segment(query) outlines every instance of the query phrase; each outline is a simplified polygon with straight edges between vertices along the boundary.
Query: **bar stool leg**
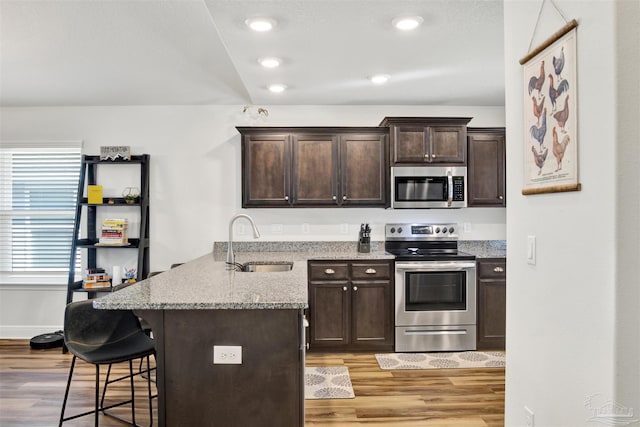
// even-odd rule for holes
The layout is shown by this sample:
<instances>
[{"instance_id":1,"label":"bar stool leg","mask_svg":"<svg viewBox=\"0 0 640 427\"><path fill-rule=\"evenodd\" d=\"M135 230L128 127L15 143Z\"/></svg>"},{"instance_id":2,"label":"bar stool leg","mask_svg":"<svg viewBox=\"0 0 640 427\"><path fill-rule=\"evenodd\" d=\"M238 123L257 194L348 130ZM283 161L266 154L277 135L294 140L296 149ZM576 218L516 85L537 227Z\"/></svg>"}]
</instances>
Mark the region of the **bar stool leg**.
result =
<instances>
[{"instance_id":1,"label":"bar stool leg","mask_svg":"<svg viewBox=\"0 0 640 427\"><path fill-rule=\"evenodd\" d=\"M76 360L76 356L74 355L72 359L71 365L70 369L66 388L62 406L59 424L58 423L58 427L61 427L63 423L66 406L67 401L68 397L73 373Z\"/></svg>"},{"instance_id":2,"label":"bar stool leg","mask_svg":"<svg viewBox=\"0 0 640 427\"><path fill-rule=\"evenodd\" d=\"M99 364L95 364L96 370L96 375L95 396L95 412L94 416L95 422L95 427L99 427L99 404L100 398L99 394L100 386L99 380L100 372L100 366Z\"/></svg>"}]
</instances>

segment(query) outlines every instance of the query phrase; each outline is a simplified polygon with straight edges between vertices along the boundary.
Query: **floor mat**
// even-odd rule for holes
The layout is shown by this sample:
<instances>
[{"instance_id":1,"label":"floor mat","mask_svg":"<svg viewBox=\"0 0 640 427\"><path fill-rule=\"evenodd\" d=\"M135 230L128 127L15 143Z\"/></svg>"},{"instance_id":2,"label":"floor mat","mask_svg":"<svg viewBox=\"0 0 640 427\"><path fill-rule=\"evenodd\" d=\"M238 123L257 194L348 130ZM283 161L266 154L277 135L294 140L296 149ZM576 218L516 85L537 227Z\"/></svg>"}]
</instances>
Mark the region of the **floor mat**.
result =
<instances>
[{"instance_id":1,"label":"floor mat","mask_svg":"<svg viewBox=\"0 0 640 427\"><path fill-rule=\"evenodd\" d=\"M355 397L349 373L348 368L343 366L335 367L305 367L305 399L347 399Z\"/></svg>"},{"instance_id":2,"label":"floor mat","mask_svg":"<svg viewBox=\"0 0 640 427\"><path fill-rule=\"evenodd\" d=\"M376 354L375 356L381 369L386 370L434 369L477 368L505 367L505 353L497 351L492 352L470 351L464 352L444 352L422 353L402 353Z\"/></svg>"}]
</instances>

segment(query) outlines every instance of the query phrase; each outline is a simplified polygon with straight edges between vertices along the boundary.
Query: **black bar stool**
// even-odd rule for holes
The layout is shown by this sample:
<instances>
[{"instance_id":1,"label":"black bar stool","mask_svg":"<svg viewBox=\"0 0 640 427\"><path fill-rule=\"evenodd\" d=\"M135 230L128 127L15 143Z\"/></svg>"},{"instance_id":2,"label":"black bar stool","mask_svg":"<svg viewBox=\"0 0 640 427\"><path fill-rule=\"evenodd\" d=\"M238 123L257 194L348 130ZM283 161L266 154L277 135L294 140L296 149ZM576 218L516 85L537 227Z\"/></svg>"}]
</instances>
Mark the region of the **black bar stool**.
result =
<instances>
[{"instance_id":1,"label":"black bar stool","mask_svg":"<svg viewBox=\"0 0 640 427\"><path fill-rule=\"evenodd\" d=\"M152 399L156 397L151 393L150 366L149 357L155 353L153 340L143 332L137 317L131 310L94 310L92 299L70 303L66 306L64 322L64 342L73 356L61 411L59 426L64 422L94 413L95 427L99 426L99 412L131 425L140 427L135 421L135 407L134 376L146 373L149 405L150 427L153 423ZM65 411L75 364L77 357L95 366L95 409L65 418ZM131 399L104 407L104 401L108 384L130 378ZM129 361L129 374L109 381L112 364ZM109 409L131 403L131 420L126 420L108 411ZM146 370L133 373L132 360L146 358ZM101 365L108 365L107 373L101 398L100 395L100 369Z\"/></svg>"}]
</instances>

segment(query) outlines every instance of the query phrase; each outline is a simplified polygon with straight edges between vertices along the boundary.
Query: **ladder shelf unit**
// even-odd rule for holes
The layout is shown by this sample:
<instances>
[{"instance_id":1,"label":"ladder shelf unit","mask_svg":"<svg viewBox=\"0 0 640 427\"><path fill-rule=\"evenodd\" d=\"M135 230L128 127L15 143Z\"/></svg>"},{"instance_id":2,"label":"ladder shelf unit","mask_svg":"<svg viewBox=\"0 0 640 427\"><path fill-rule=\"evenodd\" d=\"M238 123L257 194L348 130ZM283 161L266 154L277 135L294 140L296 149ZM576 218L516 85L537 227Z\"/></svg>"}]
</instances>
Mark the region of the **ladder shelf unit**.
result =
<instances>
[{"instance_id":1,"label":"ladder shelf unit","mask_svg":"<svg viewBox=\"0 0 640 427\"><path fill-rule=\"evenodd\" d=\"M147 153L140 155L132 155L130 160L101 160L100 156L90 155L83 155L79 180L71 254L69 264L67 295L67 304L73 301L73 296L75 292L87 293L89 298L93 298L102 292L110 292L118 288L119 284L113 284L112 288L96 289L84 289L82 280L76 280L76 253L79 248L87 251L87 268L97 268L98 251L131 250L137 251L137 263L136 280L146 277L149 272L149 253L150 249L149 232L149 165L150 157ZM104 197L103 201L108 199L110 203L93 204L88 202L87 191L87 185L100 185L97 181L98 169L102 165L126 165L136 164L140 167L140 197L136 203L127 203L123 197ZM97 216L99 208L113 210L116 216L118 208L124 207L136 208L139 215L139 238L128 238L128 245L100 245L99 241Z\"/></svg>"}]
</instances>

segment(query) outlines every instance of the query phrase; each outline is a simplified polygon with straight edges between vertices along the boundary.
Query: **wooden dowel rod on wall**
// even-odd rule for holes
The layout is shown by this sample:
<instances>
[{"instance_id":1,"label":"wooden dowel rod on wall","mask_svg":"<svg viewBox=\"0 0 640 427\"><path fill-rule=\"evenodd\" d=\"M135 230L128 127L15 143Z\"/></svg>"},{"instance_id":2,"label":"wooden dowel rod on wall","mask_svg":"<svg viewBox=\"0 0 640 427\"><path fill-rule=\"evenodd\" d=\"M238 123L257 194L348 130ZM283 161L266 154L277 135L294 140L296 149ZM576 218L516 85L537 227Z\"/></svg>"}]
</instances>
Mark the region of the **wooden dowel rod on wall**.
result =
<instances>
[{"instance_id":1,"label":"wooden dowel rod on wall","mask_svg":"<svg viewBox=\"0 0 640 427\"><path fill-rule=\"evenodd\" d=\"M555 33L547 39L539 46L527 55L518 61L522 65L523 65L564 35L570 31L578 26L578 22L574 19L569 22L562 28Z\"/></svg>"}]
</instances>

